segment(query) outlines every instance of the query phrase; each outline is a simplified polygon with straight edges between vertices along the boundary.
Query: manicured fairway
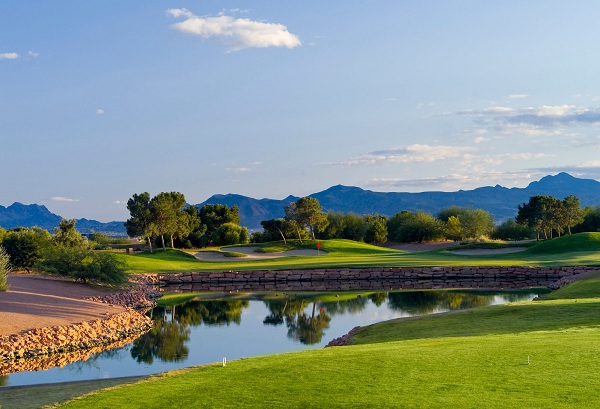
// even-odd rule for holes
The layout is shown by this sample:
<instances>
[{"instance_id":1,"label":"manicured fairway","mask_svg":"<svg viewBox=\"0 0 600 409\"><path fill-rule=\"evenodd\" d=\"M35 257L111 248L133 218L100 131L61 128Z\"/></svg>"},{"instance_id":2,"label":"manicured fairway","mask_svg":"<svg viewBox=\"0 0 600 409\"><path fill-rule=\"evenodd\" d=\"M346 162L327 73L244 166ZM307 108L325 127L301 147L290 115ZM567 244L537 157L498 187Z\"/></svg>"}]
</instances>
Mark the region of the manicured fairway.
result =
<instances>
[{"instance_id":1,"label":"manicured fairway","mask_svg":"<svg viewBox=\"0 0 600 409\"><path fill-rule=\"evenodd\" d=\"M263 269L286 269L342 267L401 266L496 266L519 265L542 266L583 265L600 265L600 233L584 233L537 244L522 252L495 255L467 256L438 250L428 252L410 253L344 240L333 240L321 241L321 247L326 253L319 256L299 256L262 260L248 260L244 258L231 258L231 260L216 262L201 261L189 254L176 250L157 250L153 253L145 253L133 255L119 254L120 259L126 262L129 273L205 271L217 271ZM306 248L313 246L316 250L316 242L306 242L296 248ZM235 250L235 247L228 247L224 251Z\"/></svg>"},{"instance_id":2,"label":"manicured fairway","mask_svg":"<svg viewBox=\"0 0 600 409\"><path fill-rule=\"evenodd\" d=\"M226 367L218 365L186 370L92 395L63 406L69 408L168 408L176 407L237 408L422 407L479 407L494 408L527 407L599 407L600 403L600 328L461 338L429 339L326 349L229 362Z\"/></svg>"}]
</instances>

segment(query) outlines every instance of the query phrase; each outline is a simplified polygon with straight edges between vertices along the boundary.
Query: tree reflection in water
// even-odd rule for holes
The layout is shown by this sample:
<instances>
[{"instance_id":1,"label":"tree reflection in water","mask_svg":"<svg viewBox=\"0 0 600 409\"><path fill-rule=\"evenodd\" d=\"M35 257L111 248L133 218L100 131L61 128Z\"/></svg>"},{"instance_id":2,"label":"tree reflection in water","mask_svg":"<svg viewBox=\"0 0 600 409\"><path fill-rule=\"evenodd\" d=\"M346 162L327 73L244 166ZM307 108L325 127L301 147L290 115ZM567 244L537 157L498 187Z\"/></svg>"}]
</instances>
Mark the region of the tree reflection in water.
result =
<instances>
[{"instance_id":1,"label":"tree reflection in water","mask_svg":"<svg viewBox=\"0 0 600 409\"><path fill-rule=\"evenodd\" d=\"M200 301L194 300L178 306L164 307L158 307L154 309L153 316L154 325L152 330L135 340L132 346L131 354L136 361L151 364L155 357L164 362L175 362L185 360L189 353L189 349L186 344L190 340L191 326L208 325L227 325L231 323L240 324L242 311L249 306L248 300L218 301Z\"/></svg>"},{"instance_id":2,"label":"tree reflection in water","mask_svg":"<svg viewBox=\"0 0 600 409\"><path fill-rule=\"evenodd\" d=\"M409 291L405 292L390 292L388 295L388 304L391 310L405 312L411 314L430 314L442 310L454 310L471 308L490 305L494 300L489 295L485 295L440 291Z\"/></svg>"},{"instance_id":3,"label":"tree reflection in water","mask_svg":"<svg viewBox=\"0 0 600 409\"><path fill-rule=\"evenodd\" d=\"M321 306L317 315L316 311L318 299L299 299L289 300L264 301L270 313L263 321L263 324L276 326L284 323L288 329L287 336L296 341L309 345L320 343L331 320L331 318ZM309 315L304 312L312 301L312 313Z\"/></svg>"}]
</instances>

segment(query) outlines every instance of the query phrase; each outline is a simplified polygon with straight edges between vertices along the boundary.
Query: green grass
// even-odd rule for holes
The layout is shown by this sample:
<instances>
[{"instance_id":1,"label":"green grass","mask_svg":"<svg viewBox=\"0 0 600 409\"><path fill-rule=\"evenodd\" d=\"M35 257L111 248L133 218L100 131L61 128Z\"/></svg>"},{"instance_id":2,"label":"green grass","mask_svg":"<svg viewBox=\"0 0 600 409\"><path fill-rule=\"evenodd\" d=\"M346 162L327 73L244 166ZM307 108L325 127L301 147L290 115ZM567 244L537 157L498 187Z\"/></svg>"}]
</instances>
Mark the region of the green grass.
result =
<instances>
[{"instance_id":1,"label":"green grass","mask_svg":"<svg viewBox=\"0 0 600 409\"><path fill-rule=\"evenodd\" d=\"M318 256L300 256L261 260L245 260L241 258L218 262L198 261L194 256L178 250L158 250L153 253L129 254L117 254L119 258L127 264L129 273L145 273L150 272L161 273L195 271L212 271L266 269L274 270L312 268L339 268L343 267L356 268L379 266L462 266L466 265L479 266L501 266L518 265L541 266L586 265L600 265L600 233L582 233L535 244L526 251L514 253L492 255L468 256L439 251L408 253L346 240L321 240L321 247L324 251ZM309 248L316 249L316 242L304 242L303 244L293 243L294 248ZM272 251L278 245L270 243L265 246ZM234 252L236 247L227 247L223 250L230 249Z\"/></svg>"},{"instance_id":2,"label":"green grass","mask_svg":"<svg viewBox=\"0 0 600 409\"><path fill-rule=\"evenodd\" d=\"M247 257L247 254L239 252L229 251L225 251L227 252L222 252L222 253L224 257L241 258Z\"/></svg>"},{"instance_id":3,"label":"green grass","mask_svg":"<svg viewBox=\"0 0 600 409\"><path fill-rule=\"evenodd\" d=\"M600 399L596 386L600 383L600 330L594 328L550 332L481 336L477 337L428 339L315 350L235 361L226 366L212 365L169 373L149 380L112 389L77 400L63 406L67 408L154 408L177 407L222 408L276 408L421 407L484 407L489 408L526 407L599 407Z\"/></svg>"}]
</instances>

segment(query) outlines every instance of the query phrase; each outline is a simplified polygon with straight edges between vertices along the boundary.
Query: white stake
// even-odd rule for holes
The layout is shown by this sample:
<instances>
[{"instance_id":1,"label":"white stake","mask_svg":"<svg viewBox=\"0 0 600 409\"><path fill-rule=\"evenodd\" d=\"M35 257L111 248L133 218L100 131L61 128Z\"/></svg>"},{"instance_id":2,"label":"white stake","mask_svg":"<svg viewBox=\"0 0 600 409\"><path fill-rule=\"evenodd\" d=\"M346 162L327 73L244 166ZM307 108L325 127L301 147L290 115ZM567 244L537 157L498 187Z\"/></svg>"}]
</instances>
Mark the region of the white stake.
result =
<instances>
[{"instance_id":1,"label":"white stake","mask_svg":"<svg viewBox=\"0 0 600 409\"><path fill-rule=\"evenodd\" d=\"M224 368L226 365L226 357L223 357L223 361L222 364Z\"/></svg>"},{"instance_id":2,"label":"white stake","mask_svg":"<svg viewBox=\"0 0 600 409\"><path fill-rule=\"evenodd\" d=\"M528 354L528 363L526 364L530 365L530 357Z\"/></svg>"}]
</instances>

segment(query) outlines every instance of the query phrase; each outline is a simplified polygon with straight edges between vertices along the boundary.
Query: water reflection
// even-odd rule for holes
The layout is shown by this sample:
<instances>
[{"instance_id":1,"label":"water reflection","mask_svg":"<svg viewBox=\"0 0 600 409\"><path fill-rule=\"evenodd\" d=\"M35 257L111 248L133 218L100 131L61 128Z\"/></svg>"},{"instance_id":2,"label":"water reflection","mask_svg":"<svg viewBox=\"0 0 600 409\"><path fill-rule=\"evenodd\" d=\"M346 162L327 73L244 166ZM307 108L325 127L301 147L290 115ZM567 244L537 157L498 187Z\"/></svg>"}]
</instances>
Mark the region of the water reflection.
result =
<instances>
[{"instance_id":1,"label":"water reflection","mask_svg":"<svg viewBox=\"0 0 600 409\"><path fill-rule=\"evenodd\" d=\"M362 326L390 319L515 301L530 300L541 291L501 292L423 290L423 291L308 293L247 293L235 292L231 294L199 293L190 294L191 300L177 305L163 305L149 312L155 324L151 331L121 347L101 352L88 351L82 358L71 356L46 358L47 362L25 365L30 361L24 361L18 372L0 379L0 385L22 385L150 374L189 366L221 361L223 357L231 359L321 347L331 340L344 334L357 325ZM36 371L54 366L49 370Z\"/></svg>"}]
</instances>

